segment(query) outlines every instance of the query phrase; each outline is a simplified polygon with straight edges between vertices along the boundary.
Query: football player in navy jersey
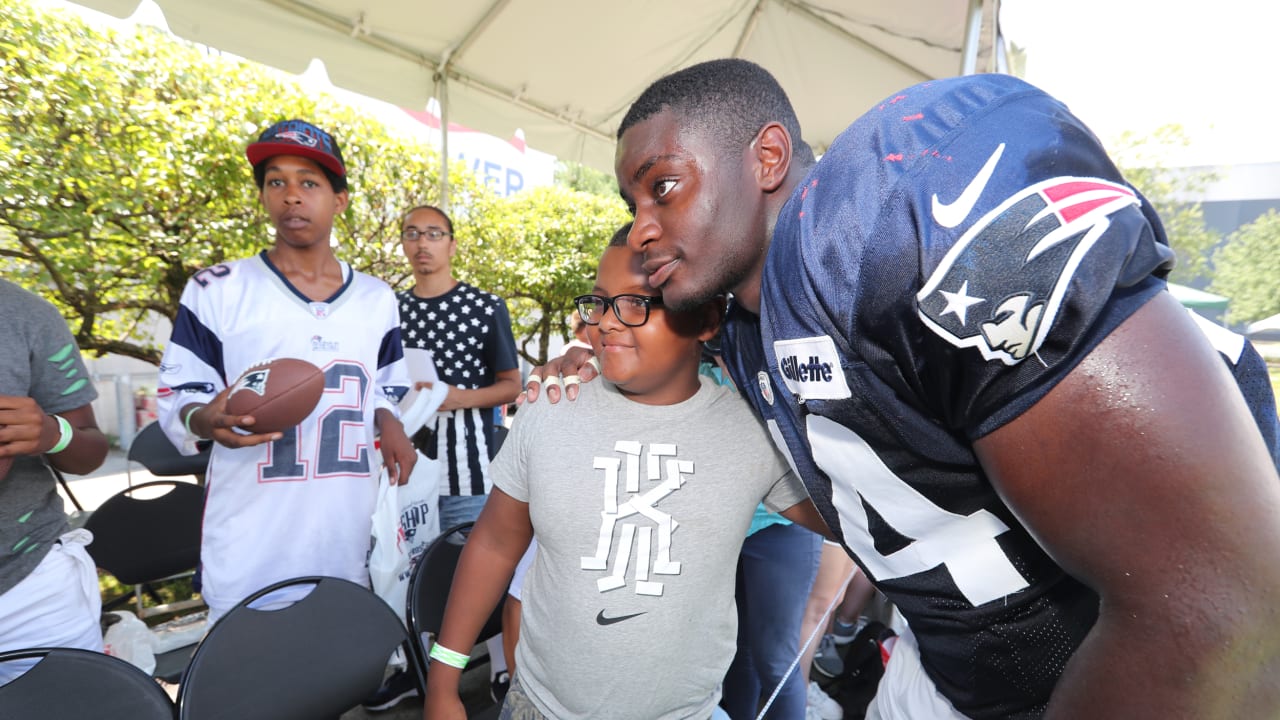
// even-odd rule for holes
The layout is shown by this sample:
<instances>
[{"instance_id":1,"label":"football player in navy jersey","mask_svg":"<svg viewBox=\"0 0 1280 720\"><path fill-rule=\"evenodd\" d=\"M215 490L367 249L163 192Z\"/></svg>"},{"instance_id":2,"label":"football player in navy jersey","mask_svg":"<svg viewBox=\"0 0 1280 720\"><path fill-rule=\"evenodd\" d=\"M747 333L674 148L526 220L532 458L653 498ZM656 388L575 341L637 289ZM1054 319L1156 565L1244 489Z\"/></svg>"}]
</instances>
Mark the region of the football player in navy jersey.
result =
<instances>
[{"instance_id":1,"label":"football player in navy jersey","mask_svg":"<svg viewBox=\"0 0 1280 720\"><path fill-rule=\"evenodd\" d=\"M911 626L897 646L868 717L1249 718L1280 715L1280 588L1276 410L1256 352L1245 342L1202 332L1165 289L1173 255L1149 203L1124 181L1095 137L1061 103L1018 79L991 74L930 82L898 92L863 115L815 163L784 92L766 71L748 62L721 59L660 78L636 101L620 125L615 167L621 193L636 217L629 240L668 306L685 307L729 289L736 299L725 327L724 354L735 380L788 452L830 528ZM544 371L594 376L579 350Z\"/></svg>"}]
</instances>

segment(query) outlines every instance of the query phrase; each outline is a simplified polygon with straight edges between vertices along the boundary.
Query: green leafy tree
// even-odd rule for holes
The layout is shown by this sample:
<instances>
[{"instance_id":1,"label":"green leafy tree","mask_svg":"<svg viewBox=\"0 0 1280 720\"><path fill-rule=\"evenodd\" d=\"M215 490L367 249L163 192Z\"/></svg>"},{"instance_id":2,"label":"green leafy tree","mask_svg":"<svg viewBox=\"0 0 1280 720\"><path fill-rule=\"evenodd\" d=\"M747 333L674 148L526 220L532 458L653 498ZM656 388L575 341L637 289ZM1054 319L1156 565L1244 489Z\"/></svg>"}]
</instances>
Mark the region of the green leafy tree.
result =
<instances>
[{"instance_id":1,"label":"green leafy tree","mask_svg":"<svg viewBox=\"0 0 1280 720\"><path fill-rule=\"evenodd\" d=\"M607 197L619 197L619 190L616 179L612 173L604 172L580 163L570 162L559 162L556 167L554 180L556 184L561 185L573 190L595 194Z\"/></svg>"},{"instance_id":2,"label":"green leafy tree","mask_svg":"<svg viewBox=\"0 0 1280 720\"><path fill-rule=\"evenodd\" d=\"M1167 167L1163 159L1171 148L1187 146L1190 142L1182 127L1176 124L1159 127L1151 136L1138 136L1132 133L1123 133L1112 150L1113 157L1123 158L1122 172L1125 178L1147 198L1161 219L1171 246L1179 259L1169 279L1182 284L1199 284L1213 276L1210 255L1221 236L1206 227L1202 208L1199 203L1190 199L1203 195L1205 189L1218 178L1215 173L1204 170Z\"/></svg>"},{"instance_id":3,"label":"green leafy tree","mask_svg":"<svg viewBox=\"0 0 1280 720\"><path fill-rule=\"evenodd\" d=\"M271 244L270 232L243 151L247 143L273 121L289 117L309 118L333 132L342 141L351 179L352 204L334 227L340 254L358 269L395 281L407 271L398 255L398 217L405 207L435 200L439 157L417 141L390 136L377 122L326 98L312 99L272 70L218 56L148 28L130 32L98 31L70 14L37 10L19 0L0 0L0 255L4 275L52 299L68 319L82 349L99 355L110 352L158 363L163 340L145 334L158 317L173 319L186 278L200 268L251 254ZM467 172L452 172L456 195L481 207L493 201Z\"/></svg>"},{"instance_id":4,"label":"green leafy tree","mask_svg":"<svg viewBox=\"0 0 1280 720\"><path fill-rule=\"evenodd\" d=\"M1232 323L1251 322L1280 312L1280 213L1273 209L1253 222L1238 229L1213 256L1215 273L1211 291L1232 298L1226 319Z\"/></svg>"},{"instance_id":5,"label":"green leafy tree","mask_svg":"<svg viewBox=\"0 0 1280 720\"><path fill-rule=\"evenodd\" d=\"M567 340L572 332L568 323L573 297L591 290L600 254L617 228L631 218L620 199L554 186L534 189L511 198L493 207L484 222L459 231L457 265L461 277L508 300L518 350L524 359L534 364L545 363L547 346L553 334Z\"/></svg>"}]
</instances>

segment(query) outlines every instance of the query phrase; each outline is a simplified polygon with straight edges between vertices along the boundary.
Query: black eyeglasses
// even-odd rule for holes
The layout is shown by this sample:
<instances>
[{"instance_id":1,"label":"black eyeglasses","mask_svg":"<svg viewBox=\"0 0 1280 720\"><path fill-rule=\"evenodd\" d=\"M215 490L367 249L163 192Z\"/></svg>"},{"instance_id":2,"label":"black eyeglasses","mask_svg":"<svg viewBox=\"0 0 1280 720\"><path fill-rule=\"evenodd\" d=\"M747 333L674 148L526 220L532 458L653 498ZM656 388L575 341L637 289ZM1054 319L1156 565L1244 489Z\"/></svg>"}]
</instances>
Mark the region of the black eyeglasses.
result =
<instances>
[{"instance_id":1,"label":"black eyeglasses","mask_svg":"<svg viewBox=\"0 0 1280 720\"><path fill-rule=\"evenodd\" d=\"M651 306L662 306L662 297L637 294L620 294L612 297L590 294L575 297L574 303L582 319L589 325L599 325L607 308L612 307L615 315L622 324L632 328L644 325L649 318Z\"/></svg>"},{"instance_id":2,"label":"black eyeglasses","mask_svg":"<svg viewBox=\"0 0 1280 720\"><path fill-rule=\"evenodd\" d=\"M444 237L451 237L453 233L436 228L429 228L422 230L411 226L404 229L400 236L403 241L408 242L415 242L424 237L432 241L438 240Z\"/></svg>"}]
</instances>

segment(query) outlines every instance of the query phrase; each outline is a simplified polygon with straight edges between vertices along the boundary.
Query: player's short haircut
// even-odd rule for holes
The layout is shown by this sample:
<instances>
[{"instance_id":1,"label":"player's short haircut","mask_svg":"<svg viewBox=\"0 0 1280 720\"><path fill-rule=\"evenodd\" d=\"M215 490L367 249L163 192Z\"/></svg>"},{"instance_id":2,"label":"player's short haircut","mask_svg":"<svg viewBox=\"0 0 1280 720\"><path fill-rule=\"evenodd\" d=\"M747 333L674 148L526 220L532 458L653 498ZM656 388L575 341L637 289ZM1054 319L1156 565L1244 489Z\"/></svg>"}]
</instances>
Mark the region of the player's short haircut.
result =
<instances>
[{"instance_id":1,"label":"player's short haircut","mask_svg":"<svg viewBox=\"0 0 1280 720\"><path fill-rule=\"evenodd\" d=\"M627 222L616 231L608 243L608 247L626 247L629 233L633 226L633 222Z\"/></svg>"},{"instance_id":2,"label":"player's short haircut","mask_svg":"<svg viewBox=\"0 0 1280 720\"><path fill-rule=\"evenodd\" d=\"M710 137L722 151L739 152L751 142L766 124L778 121L791 135L794 156L802 162L812 162L812 151L802 138L800 124L786 93L770 73L755 63L739 59L720 59L700 63L665 76L651 84L632 105L620 124L617 134L619 141L626 130L668 108L696 131Z\"/></svg>"},{"instance_id":3,"label":"player's short haircut","mask_svg":"<svg viewBox=\"0 0 1280 720\"><path fill-rule=\"evenodd\" d=\"M454 227L451 219L449 215L437 206L424 204L412 208L402 215L402 224L411 215L416 212L422 210L428 210L436 212L444 218L447 230L452 238L454 234Z\"/></svg>"}]
</instances>

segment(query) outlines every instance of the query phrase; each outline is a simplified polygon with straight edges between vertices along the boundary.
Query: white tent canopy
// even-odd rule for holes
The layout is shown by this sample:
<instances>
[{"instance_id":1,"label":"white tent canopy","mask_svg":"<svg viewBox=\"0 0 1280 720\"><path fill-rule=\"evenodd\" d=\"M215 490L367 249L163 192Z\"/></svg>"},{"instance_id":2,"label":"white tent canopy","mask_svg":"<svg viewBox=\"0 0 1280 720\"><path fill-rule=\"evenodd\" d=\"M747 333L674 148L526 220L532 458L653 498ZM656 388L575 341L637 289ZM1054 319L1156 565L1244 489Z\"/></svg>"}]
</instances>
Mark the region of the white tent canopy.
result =
<instances>
[{"instance_id":1,"label":"white tent canopy","mask_svg":"<svg viewBox=\"0 0 1280 720\"><path fill-rule=\"evenodd\" d=\"M992 58L1000 54L995 21L999 0L617 0L492 0L488 3L423 0L156 0L176 35L294 73L301 73L315 56L323 60L333 84L410 109L423 109L431 96L440 99L445 119L505 138L521 127L530 147L604 170L612 169L615 129L632 100L652 81L666 73L703 60L734 56L757 61L776 75L796 106L806 140L819 152L856 117L894 91L921 81L995 68ZM76 0L82 4L123 18L135 11L139 0Z\"/></svg>"},{"instance_id":2,"label":"white tent canopy","mask_svg":"<svg viewBox=\"0 0 1280 720\"><path fill-rule=\"evenodd\" d=\"M1249 324L1246 329L1246 335L1251 339L1259 341L1280 341L1280 313Z\"/></svg>"}]
</instances>

